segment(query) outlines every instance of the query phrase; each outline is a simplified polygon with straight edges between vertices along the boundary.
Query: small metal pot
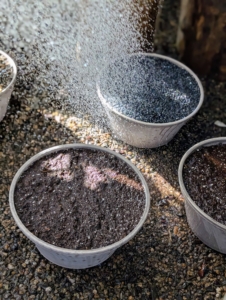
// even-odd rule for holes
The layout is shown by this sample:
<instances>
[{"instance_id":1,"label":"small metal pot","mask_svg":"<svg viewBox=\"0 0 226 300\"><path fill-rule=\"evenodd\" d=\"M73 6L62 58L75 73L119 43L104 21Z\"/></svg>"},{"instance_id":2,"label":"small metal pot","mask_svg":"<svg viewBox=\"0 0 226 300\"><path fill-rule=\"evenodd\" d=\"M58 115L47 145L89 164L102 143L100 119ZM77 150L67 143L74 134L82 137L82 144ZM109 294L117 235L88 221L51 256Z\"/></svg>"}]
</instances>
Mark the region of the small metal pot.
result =
<instances>
[{"instance_id":1,"label":"small metal pot","mask_svg":"<svg viewBox=\"0 0 226 300\"><path fill-rule=\"evenodd\" d=\"M9 55L4 52L0 50L0 55L3 55L8 61L13 69L13 76L11 81L7 87L0 92L0 120L1 122L6 113L9 100L11 96L14 86L17 74L17 67L14 61Z\"/></svg>"},{"instance_id":2,"label":"small metal pot","mask_svg":"<svg viewBox=\"0 0 226 300\"><path fill-rule=\"evenodd\" d=\"M99 78L97 84L97 92L102 104L105 109L109 119L111 127L116 137L125 142L133 146L141 148L153 148L161 146L167 144L176 134L185 123L198 112L203 102L204 98L204 93L202 85L200 81L193 71L186 66L180 62L176 60L169 57L153 53L139 53L131 55L142 55L152 57L156 57L165 60L167 60L185 70L195 79L200 90L200 97L199 102L196 108L193 112L183 119L172 122L166 123L151 123L139 121L126 116L120 113L113 109L106 99L102 95Z\"/></svg>"},{"instance_id":3,"label":"small metal pot","mask_svg":"<svg viewBox=\"0 0 226 300\"><path fill-rule=\"evenodd\" d=\"M205 244L211 248L222 253L226 254L226 226L216 221L200 209L195 203L190 196L185 187L183 179L183 170L186 159L194 152L201 148L221 144L226 144L226 137L222 137L218 138L214 138L203 141L197 144L192 147L185 153L180 162L179 166L178 173L180 188L185 200L185 204L186 214L189 225L191 229L198 238Z\"/></svg>"},{"instance_id":4,"label":"small metal pot","mask_svg":"<svg viewBox=\"0 0 226 300\"><path fill-rule=\"evenodd\" d=\"M150 204L150 198L148 186L142 174L131 162L119 154L108 149L92 145L78 144L68 144L53 147L45 150L37 154L28 160L17 172L11 184L9 195L9 200L11 212L16 223L23 233L34 243L42 255L50 261L62 267L74 269L82 269L95 266L101 263L110 257L116 249L120 247L134 237L136 233L140 230L148 215ZM96 249L86 250L75 250L58 247L48 243L40 239L29 231L23 224L18 216L14 203L14 193L16 186L18 180L26 169L32 165L36 161L45 156L60 150L65 150L67 149L88 149L110 153L115 156L120 160L122 160L131 167L138 176L143 186L145 195L145 207L141 219L134 229L124 238L108 246Z\"/></svg>"}]
</instances>

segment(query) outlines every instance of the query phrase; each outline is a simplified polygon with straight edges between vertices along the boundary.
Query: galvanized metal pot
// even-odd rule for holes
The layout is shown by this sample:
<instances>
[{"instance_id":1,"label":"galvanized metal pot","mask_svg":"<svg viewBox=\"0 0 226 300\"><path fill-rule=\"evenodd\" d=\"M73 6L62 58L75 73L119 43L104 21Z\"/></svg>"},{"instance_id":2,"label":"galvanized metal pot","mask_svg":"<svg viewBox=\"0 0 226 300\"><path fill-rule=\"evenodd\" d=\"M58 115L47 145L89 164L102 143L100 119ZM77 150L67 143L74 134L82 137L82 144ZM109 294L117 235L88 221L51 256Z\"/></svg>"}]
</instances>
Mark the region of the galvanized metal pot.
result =
<instances>
[{"instance_id":1,"label":"galvanized metal pot","mask_svg":"<svg viewBox=\"0 0 226 300\"><path fill-rule=\"evenodd\" d=\"M97 265L109 258L113 254L116 249L120 247L134 237L136 233L140 230L148 215L150 204L150 197L147 184L141 172L128 160L119 154L108 149L92 145L78 144L68 144L66 145L62 145L50 148L37 154L27 161L17 172L11 184L9 195L9 200L11 212L16 223L21 230L36 246L42 255L50 261L62 267L74 269L82 269L92 267ZM108 246L96 249L86 250L75 250L58 247L48 243L40 239L29 231L24 225L18 215L14 203L14 193L18 180L26 169L32 165L36 161L45 156L60 150L65 150L67 149L88 149L110 153L130 166L138 176L144 189L145 197L145 207L141 219L134 229L124 238Z\"/></svg>"},{"instance_id":2,"label":"galvanized metal pot","mask_svg":"<svg viewBox=\"0 0 226 300\"><path fill-rule=\"evenodd\" d=\"M97 92L103 106L106 112L109 119L112 130L116 137L125 142L133 146L143 148L153 148L161 146L167 144L176 134L185 123L197 113L201 106L203 102L204 98L204 93L202 85L200 81L193 71L186 66L180 62L176 60L169 57L158 54L152 53L140 53L131 55L140 55L152 57L156 57L165 60L167 60L181 68L187 71L195 80L199 88L200 92L200 97L199 102L195 110L190 114L186 117L180 120L174 122L164 123L151 123L139 121L126 116L114 110L108 102L103 96L101 91L100 78L98 78L97 85Z\"/></svg>"},{"instance_id":3,"label":"galvanized metal pot","mask_svg":"<svg viewBox=\"0 0 226 300\"><path fill-rule=\"evenodd\" d=\"M222 253L226 254L226 226L216 221L211 217L204 212L198 207L190 196L184 184L183 177L183 170L186 159L194 152L201 148L221 144L226 144L226 137L222 137L218 138L214 138L203 141L197 144L192 147L185 153L180 162L178 172L178 176L179 180L180 188L185 200L185 204L186 214L189 225L191 229L198 238L205 244L211 248Z\"/></svg>"},{"instance_id":4,"label":"galvanized metal pot","mask_svg":"<svg viewBox=\"0 0 226 300\"><path fill-rule=\"evenodd\" d=\"M13 70L13 74L12 79L8 86L1 91L0 94L0 120L1 122L6 113L8 104L9 101L13 90L17 74L17 67L14 61L9 55L4 52L0 50L0 55L4 56L7 60L11 66Z\"/></svg>"}]
</instances>

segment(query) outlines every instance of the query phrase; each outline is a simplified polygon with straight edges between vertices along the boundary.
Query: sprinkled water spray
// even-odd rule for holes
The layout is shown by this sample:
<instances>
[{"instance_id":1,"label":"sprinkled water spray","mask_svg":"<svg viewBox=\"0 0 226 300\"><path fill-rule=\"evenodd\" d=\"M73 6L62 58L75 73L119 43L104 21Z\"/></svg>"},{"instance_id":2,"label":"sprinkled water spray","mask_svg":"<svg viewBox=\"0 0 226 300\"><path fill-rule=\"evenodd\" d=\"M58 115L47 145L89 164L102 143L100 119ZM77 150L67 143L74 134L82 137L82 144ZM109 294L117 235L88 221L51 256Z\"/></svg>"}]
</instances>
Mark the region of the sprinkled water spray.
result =
<instances>
[{"instance_id":1,"label":"sprinkled water spray","mask_svg":"<svg viewBox=\"0 0 226 300\"><path fill-rule=\"evenodd\" d=\"M115 59L122 58L131 53L140 51L144 48L153 49L152 41L149 42L147 38L152 34L151 28L148 23L152 6L156 9L156 1L145 0L141 1L127 0L122 1L106 0L78 0L52 1L48 0L43 2L31 1L18 1L2 0L0 4L0 46L7 51L12 50L16 56L19 68L19 73L25 85L30 85L33 99L37 96L36 101L44 93L46 102L58 104L63 108L69 105L75 110L92 115L95 120L101 123L104 113L96 94L96 79L101 69Z\"/></svg>"}]
</instances>

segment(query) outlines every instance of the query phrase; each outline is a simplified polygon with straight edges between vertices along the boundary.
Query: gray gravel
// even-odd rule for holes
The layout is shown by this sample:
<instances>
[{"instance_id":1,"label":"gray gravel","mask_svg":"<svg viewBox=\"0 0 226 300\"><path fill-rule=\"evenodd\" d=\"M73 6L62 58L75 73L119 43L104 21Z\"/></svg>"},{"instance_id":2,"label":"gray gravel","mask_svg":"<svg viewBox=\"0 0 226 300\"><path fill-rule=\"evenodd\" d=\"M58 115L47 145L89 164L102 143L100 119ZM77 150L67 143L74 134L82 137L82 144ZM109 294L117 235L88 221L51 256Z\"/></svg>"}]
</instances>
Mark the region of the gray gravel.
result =
<instances>
[{"instance_id":1,"label":"gray gravel","mask_svg":"<svg viewBox=\"0 0 226 300\"><path fill-rule=\"evenodd\" d=\"M140 55L135 55L125 59L117 61L108 68L103 73L100 80L100 91L107 102L113 109L122 114L129 117L140 121L154 123L164 123L173 122L184 118L193 112L199 103L200 93L198 85L196 81L188 71L167 60L155 57Z\"/></svg>"},{"instance_id":2,"label":"gray gravel","mask_svg":"<svg viewBox=\"0 0 226 300\"><path fill-rule=\"evenodd\" d=\"M180 193L177 177L177 170L180 159L185 151L194 144L204 139L213 137L226 136L226 129L213 124L217 120L226 123L225 97L226 91L226 84L217 82L213 77L203 79L206 95L204 104L198 115L191 120L176 136L167 146L149 150L136 149L114 139L109 132L92 124L87 116L80 118L72 111L58 110L58 105L45 102L46 96L46 91L40 91L39 97L40 101L32 97L32 83L35 73L24 74L22 69L19 69L19 75L6 116L0 124L0 168L1 172L0 181L0 275L0 299L121 299L125 300L148 299L162 300L167 299L222 299L226 293L226 256L213 251L203 244L193 235L188 226L184 209L183 199ZM8 198L8 193L11 181L18 168L31 156L48 147L60 144L73 142L91 143L111 148L130 159L143 173L149 184L152 204L149 216L142 230L130 242L119 249L105 262L99 266L85 270L68 270L54 265L41 256L36 248L20 231L13 220L9 209ZM159 52L176 56L171 39L172 35L175 31L175 25L172 13L168 13L172 7L169 1L165 1L161 23L163 33L159 32L158 39L159 44L165 46L157 48ZM26 59L14 51L19 63Z\"/></svg>"}]
</instances>

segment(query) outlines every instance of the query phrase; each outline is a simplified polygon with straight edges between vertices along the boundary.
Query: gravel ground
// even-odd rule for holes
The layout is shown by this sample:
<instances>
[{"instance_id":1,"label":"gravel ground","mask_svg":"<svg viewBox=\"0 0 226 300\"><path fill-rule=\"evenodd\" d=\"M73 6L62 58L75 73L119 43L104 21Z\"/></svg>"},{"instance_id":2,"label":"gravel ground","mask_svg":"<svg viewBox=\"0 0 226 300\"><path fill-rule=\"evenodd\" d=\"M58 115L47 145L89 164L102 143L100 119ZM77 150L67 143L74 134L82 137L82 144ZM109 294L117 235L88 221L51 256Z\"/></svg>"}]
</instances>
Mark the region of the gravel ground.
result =
<instances>
[{"instance_id":1,"label":"gravel ground","mask_svg":"<svg viewBox=\"0 0 226 300\"><path fill-rule=\"evenodd\" d=\"M177 175L178 164L184 152L192 145L204 139L213 137L226 136L226 128L216 126L214 122L218 120L226 123L225 97L226 91L226 84L218 82L212 77L202 79L206 94L204 104L200 111L176 136L168 145L156 149L146 150L134 148L114 139L108 131L99 128L91 123L88 117L80 118L73 112L60 110L54 105L34 100L28 83L32 81L32 74L23 75L20 69L14 93L11 99L7 114L0 126L0 168L1 172L0 181L0 258L0 299L124 299L129 300L144 299L201 299L222 299L226 293L226 271L225 256L214 251L203 244L193 235L188 226L184 209L183 199L180 193ZM143 173L150 187L151 199L151 207L149 216L142 230L128 243L114 253L107 261L96 267L84 270L69 270L54 265L41 256L33 244L19 230L12 219L8 202L8 193L11 181L16 171L26 160L39 151L55 145L74 142L89 143L111 148L130 159ZM170 1L165 1L160 22L160 29L157 36L157 51L176 57L176 52L174 47L176 24L176 16L178 5L171 5ZM41 100L45 96L40 93Z\"/></svg>"}]
</instances>

